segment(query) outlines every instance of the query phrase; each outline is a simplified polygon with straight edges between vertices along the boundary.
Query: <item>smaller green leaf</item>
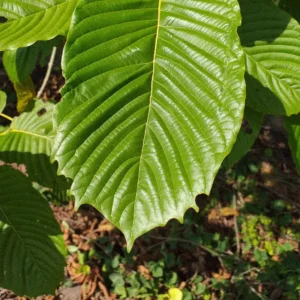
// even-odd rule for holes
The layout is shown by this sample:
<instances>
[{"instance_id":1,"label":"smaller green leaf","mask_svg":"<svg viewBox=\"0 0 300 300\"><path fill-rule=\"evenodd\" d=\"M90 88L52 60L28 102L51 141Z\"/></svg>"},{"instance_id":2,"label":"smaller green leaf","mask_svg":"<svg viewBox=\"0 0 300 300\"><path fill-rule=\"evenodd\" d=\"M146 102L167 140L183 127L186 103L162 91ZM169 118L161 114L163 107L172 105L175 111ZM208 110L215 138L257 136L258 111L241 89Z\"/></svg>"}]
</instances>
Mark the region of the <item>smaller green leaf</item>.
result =
<instances>
[{"instance_id":1,"label":"smaller green leaf","mask_svg":"<svg viewBox=\"0 0 300 300\"><path fill-rule=\"evenodd\" d=\"M161 260L157 262L150 262L148 266L150 270L151 274L152 272L153 277L158 278L163 276L164 272L164 262Z\"/></svg>"},{"instance_id":2,"label":"smaller green leaf","mask_svg":"<svg viewBox=\"0 0 300 300\"><path fill-rule=\"evenodd\" d=\"M17 109L19 113L23 112L26 108L31 100L36 96L35 88L32 80L30 76L34 69L37 63L39 55L39 48L37 44L33 45L33 46L25 48L21 48L14 50L5 51L3 57L3 62L5 70L10 80L13 82L18 101L17 105Z\"/></svg>"},{"instance_id":3,"label":"smaller green leaf","mask_svg":"<svg viewBox=\"0 0 300 300\"><path fill-rule=\"evenodd\" d=\"M206 288L205 284L200 283L200 285L199 283L196 287L195 293L198 295L200 295L204 293L206 289Z\"/></svg>"},{"instance_id":4,"label":"smaller green leaf","mask_svg":"<svg viewBox=\"0 0 300 300\"><path fill-rule=\"evenodd\" d=\"M67 248L68 252L71 253L76 253L78 251L78 247L74 245L69 245Z\"/></svg>"},{"instance_id":5,"label":"smaller green leaf","mask_svg":"<svg viewBox=\"0 0 300 300\"><path fill-rule=\"evenodd\" d=\"M299 102L300 96L300 62L299 58L300 54L300 24L288 14L280 9L271 0L239 0L242 17L242 25L238 30L242 46L243 46L246 67L247 105L253 109L266 114L283 115L290 115L300 113L300 108Z\"/></svg>"},{"instance_id":6,"label":"smaller green leaf","mask_svg":"<svg viewBox=\"0 0 300 300\"><path fill-rule=\"evenodd\" d=\"M0 92L0 112L1 114L6 106L6 103L7 97L5 92L1 91Z\"/></svg>"},{"instance_id":7,"label":"smaller green leaf","mask_svg":"<svg viewBox=\"0 0 300 300\"><path fill-rule=\"evenodd\" d=\"M226 169L229 169L245 155L246 155L254 143L260 131L261 126L263 119L263 114L255 111L246 105L244 115L244 120L236 141L231 152L225 159L223 163Z\"/></svg>"},{"instance_id":8,"label":"smaller green leaf","mask_svg":"<svg viewBox=\"0 0 300 300\"><path fill-rule=\"evenodd\" d=\"M268 261L268 255L266 251L258 249L255 249L254 252L254 257L257 262L261 267L265 266L267 261Z\"/></svg>"},{"instance_id":9,"label":"smaller green leaf","mask_svg":"<svg viewBox=\"0 0 300 300\"><path fill-rule=\"evenodd\" d=\"M299 175L300 173L300 114L296 115L293 115L289 117L285 117L284 120L284 125L288 133L288 140L290 148L292 152L292 155L296 165Z\"/></svg>"},{"instance_id":10,"label":"smaller green leaf","mask_svg":"<svg viewBox=\"0 0 300 300\"><path fill-rule=\"evenodd\" d=\"M39 50L36 44L26 48L21 48L14 50L9 50L4 52L3 57L3 64L9 78L13 83L21 82L27 79L27 77L31 74L35 67L38 59Z\"/></svg>"},{"instance_id":11,"label":"smaller green leaf","mask_svg":"<svg viewBox=\"0 0 300 300\"><path fill-rule=\"evenodd\" d=\"M30 1L2 0L0 7L0 15L8 19L5 23L0 23L0 51L10 50L31 45L40 40L49 40L59 35L66 35L70 25L72 15L77 2L77 0L60 0L44 1L40 0Z\"/></svg>"},{"instance_id":12,"label":"smaller green leaf","mask_svg":"<svg viewBox=\"0 0 300 300\"><path fill-rule=\"evenodd\" d=\"M51 151L55 134L52 121L52 116L54 104L50 103L45 103L41 100L37 100L32 102L32 109L23 113L18 117L14 118L8 129L0 133L0 160L4 161L7 163L15 163L25 165L30 180L38 182L41 185L47 187L56 189L56 191L68 189L69 183L64 176L57 176L57 164L51 164L49 158Z\"/></svg>"},{"instance_id":13,"label":"smaller green leaf","mask_svg":"<svg viewBox=\"0 0 300 300\"><path fill-rule=\"evenodd\" d=\"M178 280L178 276L176 272L170 272L172 273L168 274L167 279L165 284L167 284L165 285L171 287L174 286L177 282Z\"/></svg>"},{"instance_id":14,"label":"smaller green leaf","mask_svg":"<svg viewBox=\"0 0 300 300\"><path fill-rule=\"evenodd\" d=\"M125 284L125 282L122 275L117 273L111 273L113 274L109 275L109 278L112 282L115 287L120 286L124 286Z\"/></svg>"},{"instance_id":15,"label":"smaller green leaf","mask_svg":"<svg viewBox=\"0 0 300 300\"><path fill-rule=\"evenodd\" d=\"M59 227L47 202L32 186L31 182L25 175L9 166L0 166L0 273L0 286L11 290L18 295L34 297L44 294L53 294L61 279L63 280L66 251L62 234Z\"/></svg>"},{"instance_id":16,"label":"smaller green leaf","mask_svg":"<svg viewBox=\"0 0 300 300\"><path fill-rule=\"evenodd\" d=\"M19 113L21 113L25 111L31 101L35 98L36 94L36 92L34 84L31 77L27 77L24 81L15 83L14 86L17 96L17 109Z\"/></svg>"}]
</instances>

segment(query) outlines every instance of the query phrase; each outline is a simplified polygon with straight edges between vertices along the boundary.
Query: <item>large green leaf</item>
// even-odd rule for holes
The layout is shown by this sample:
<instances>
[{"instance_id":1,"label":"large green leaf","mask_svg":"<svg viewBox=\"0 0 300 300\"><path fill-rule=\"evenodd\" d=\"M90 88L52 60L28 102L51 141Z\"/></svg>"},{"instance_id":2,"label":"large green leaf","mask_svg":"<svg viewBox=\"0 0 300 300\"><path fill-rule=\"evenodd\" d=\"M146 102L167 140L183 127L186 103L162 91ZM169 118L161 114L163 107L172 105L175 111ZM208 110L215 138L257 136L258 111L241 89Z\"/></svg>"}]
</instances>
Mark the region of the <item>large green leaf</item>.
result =
<instances>
[{"instance_id":1,"label":"large green leaf","mask_svg":"<svg viewBox=\"0 0 300 300\"><path fill-rule=\"evenodd\" d=\"M300 114L296 115L295 115L288 117L287 116L284 120L284 125L287 130L288 134L288 140L290 148L292 152L293 158L295 162L299 175L300 173Z\"/></svg>"},{"instance_id":2,"label":"large green leaf","mask_svg":"<svg viewBox=\"0 0 300 300\"><path fill-rule=\"evenodd\" d=\"M17 295L38 296L44 294L53 294L61 279L63 279L66 251L61 231L46 200L33 188L29 179L20 172L15 170L8 166L0 166L0 273L0 286L6 288L13 290Z\"/></svg>"},{"instance_id":3,"label":"large green leaf","mask_svg":"<svg viewBox=\"0 0 300 300\"><path fill-rule=\"evenodd\" d=\"M300 112L300 26L297 21L291 18L288 14L281 10L270 0L239 0L241 6L242 18L242 25L239 30L241 41L244 48L247 76L246 75L248 105L259 112L279 115L290 115Z\"/></svg>"},{"instance_id":4,"label":"large green leaf","mask_svg":"<svg viewBox=\"0 0 300 300\"><path fill-rule=\"evenodd\" d=\"M244 71L242 53L237 34L237 27L240 22L239 8L236 0L222 1L202 1L109 0L103 1L81 1L78 5L64 54L64 72L68 82L63 90L63 101L58 106L55 117L58 128L53 158L59 161L59 171L74 180L71 189L76 198L76 207L84 203L89 203L98 209L125 234L129 250L136 238L156 226L163 226L171 218L182 220L184 212L190 207L197 209L194 198L197 194L210 192L214 177L224 157L229 153L237 134L244 109Z\"/></svg>"},{"instance_id":5,"label":"large green leaf","mask_svg":"<svg viewBox=\"0 0 300 300\"><path fill-rule=\"evenodd\" d=\"M244 121L242 124L241 129L239 133L236 141L231 152L225 159L223 163L226 169L229 169L236 163L244 156L245 156L250 149L253 145L255 141L259 134L261 127L263 119L263 114L253 110L246 105L244 115Z\"/></svg>"},{"instance_id":6,"label":"large green leaf","mask_svg":"<svg viewBox=\"0 0 300 300\"><path fill-rule=\"evenodd\" d=\"M57 176L57 164L51 164L49 156L51 154L55 133L53 129L52 117L52 113L54 105L50 103L44 103L41 99L33 102L33 107L31 111L22 113L19 117L14 118L9 128L0 134L0 160L10 163L25 164L30 179L37 182L41 185L57 189L65 189L69 186L66 180L63 176Z\"/></svg>"},{"instance_id":7,"label":"large green leaf","mask_svg":"<svg viewBox=\"0 0 300 300\"><path fill-rule=\"evenodd\" d=\"M69 29L71 17L73 13L77 0L36 0L32 1L24 0L4 0L0 2L0 15L8 19L5 23L0 23L0 51L28 46L39 40L48 40L53 38L58 35L65 35Z\"/></svg>"}]
</instances>

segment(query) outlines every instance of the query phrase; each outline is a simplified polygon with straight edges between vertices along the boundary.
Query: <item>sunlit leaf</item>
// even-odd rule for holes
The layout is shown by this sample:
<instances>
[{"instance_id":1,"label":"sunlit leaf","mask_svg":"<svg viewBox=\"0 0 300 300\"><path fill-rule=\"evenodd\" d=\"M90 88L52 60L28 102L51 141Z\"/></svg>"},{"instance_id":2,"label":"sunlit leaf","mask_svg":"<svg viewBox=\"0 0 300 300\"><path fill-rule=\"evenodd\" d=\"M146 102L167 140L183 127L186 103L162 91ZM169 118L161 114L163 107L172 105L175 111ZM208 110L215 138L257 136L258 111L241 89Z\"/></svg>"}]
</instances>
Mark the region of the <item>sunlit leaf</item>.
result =
<instances>
[{"instance_id":1,"label":"sunlit leaf","mask_svg":"<svg viewBox=\"0 0 300 300\"><path fill-rule=\"evenodd\" d=\"M2 113L2 112L6 106L6 101L7 97L5 92L1 91L0 92L0 113Z\"/></svg>"},{"instance_id":2,"label":"sunlit leaf","mask_svg":"<svg viewBox=\"0 0 300 300\"><path fill-rule=\"evenodd\" d=\"M58 105L55 118L58 132L52 157L59 161L59 172L75 180L71 189L76 198L76 208L84 203L92 204L125 233L129 250L135 239L152 228L165 225L170 218L183 219L184 212L190 207L197 209L195 198L198 193L209 193L216 173L223 159L230 151L235 140L243 114L244 102L244 71L242 53L237 34L237 27L240 23L239 7L236 0L222 1L153 1L145 0L97 1L80 1L76 10L64 54L64 72L67 82L63 90L63 101Z\"/></svg>"},{"instance_id":3,"label":"sunlit leaf","mask_svg":"<svg viewBox=\"0 0 300 300\"><path fill-rule=\"evenodd\" d=\"M5 23L0 23L0 51L11 49L15 49L21 47L25 47L31 45L39 40L48 40L53 38L58 35L65 35L69 28L71 19L77 0L36 0L32 1L24 0L2 0L0 3L0 15L8 19Z\"/></svg>"}]
</instances>

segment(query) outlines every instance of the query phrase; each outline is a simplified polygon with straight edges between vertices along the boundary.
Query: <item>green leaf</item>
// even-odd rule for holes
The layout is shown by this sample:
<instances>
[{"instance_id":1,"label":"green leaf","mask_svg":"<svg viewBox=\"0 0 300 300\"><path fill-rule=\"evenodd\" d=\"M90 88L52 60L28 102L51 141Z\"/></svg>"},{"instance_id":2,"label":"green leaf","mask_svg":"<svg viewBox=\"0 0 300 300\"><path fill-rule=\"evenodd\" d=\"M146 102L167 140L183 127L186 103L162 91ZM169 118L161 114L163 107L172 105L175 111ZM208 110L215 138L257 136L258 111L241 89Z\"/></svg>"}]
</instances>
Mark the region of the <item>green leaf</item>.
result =
<instances>
[{"instance_id":1,"label":"green leaf","mask_svg":"<svg viewBox=\"0 0 300 300\"><path fill-rule=\"evenodd\" d=\"M262 267L264 267L269 258L267 252L265 250L255 249L254 252L254 257L258 264Z\"/></svg>"},{"instance_id":2,"label":"green leaf","mask_svg":"<svg viewBox=\"0 0 300 300\"><path fill-rule=\"evenodd\" d=\"M61 279L63 280L66 250L62 234L50 208L46 201L32 186L30 180L20 172L8 166L0 166L0 277L0 286L12 290L18 295L26 295L31 297L35 297L44 294L53 294Z\"/></svg>"},{"instance_id":3,"label":"green leaf","mask_svg":"<svg viewBox=\"0 0 300 300\"><path fill-rule=\"evenodd\" d=\"M196 295L200 295L203 294L206 290L206 285L201 283L200 283L196 285L195 295L196 293Z\"/></svg>"},{"instance_id":4,"label":"green leaf","mask_svg":"<svg viewBox=\"0 0 300 300\"><path fill-rule=\"evenodd\" d=\"M300 7L299 0L279 0L279 2L278 6L282 9L288 13L299 22L300 22Z\"/></svg>"},{"instance_id":5,"label":"green leaf","mask_svg":"<svg viewBox=\"0 0 300 300\"><path fill-rule=\"evenodd\" d=\"M154 278L156 278L163 277L164 271L164 261L162 260L160 260L157 262L150 261L148 265L148 267Z\"/></svg>"},{"instance_id":6,"label":"green leaf","mask_svg":"<svg viewBox=\"0 0 300 300\"><path fill-rule=\"evenodd\" d=\"M0 91L0 113L2 113L6 106L6 102L7 98L6 93L2 91Z\"/></svg>"},{"instance_id":7,"label":"green leaf","mask_svg":"<svg viewBox=\"0 0 300 300\"><path fill-rule=\"evenodd\" d=\"M69 185L65 178L62 176L57 177L57 164L51 164L49 158L52 148L55 133L53 129L52 118L52 114L54 105L50 103L44 103L41 99L33 102L34 106L31 111L25 112L18 117L14 118L9 128L0 134L0 159L8 163L15 163L25 165L29 178L33 181L35 181L44 186L57 189L66 189Z\"/></svg>"},{"instance_id":8,"label":"green leaf","mask_svg":"<svg viewBox=\"0 0 300 300\"><path fill-rule=\"evenodd\" d=\"M77 208L84 203L89 203L99 210L126 235L129 250L137 237L155 227L165 225L169 219L176 218L182 221L184 213L190 207L197 209L195 198L198 193L209 193L216 173L223 159L230 151L239 129L244 107L244 71L242 53L237 34L237 27L240 23L239 7L235 0L223 1L151 1L147 0L99 1L85 1L78 4L64 53L64 73L68 83L63 90L63 101L57 106L55 118L58 131L52 158L59 161L59 172L75 180L70 191L75 195Z\"/></svg>"},{"instance_id":9,"label":"green leaf","mask_svg":"<svg viewBox=\"0 0 300 300\"><path fill-rule=\"evenodd\" d=\"M37 0L29 2L26 0L2 0L0 6L0 15L8 19L5 23L0 23L0 51L28 46L39 40L48 40L53 38L58 35L65 35L69 28L71 19L77 0Z\"/></svg>"},{"instance_id":10,"label":"green leaf","mask_svg":"<svg viewBox=\"0 0 300 300\"><path fill-rule=\"evenodd\" d=\"M244 115L244 127L243 124L236 141L230 154L226 157L223 163L226 169L229 169L245 155L248 154L247 153L253 145L260 131L261 126L263 119L263 114L253 110L246 105Z\"/></svg>"},{"instance_id":11,"label":"green leaf","mask_svg":"<svg viewBox=\"0 0 300 300\"><path fill-rule=\"evenodd\" d=\"M239 33L245 54L246 70L248 74L246 75L247 93L247 104L255 110L265 113L277 115L290 115L300 112L300 37L300 26L297 21L293 19L269 0L239 0L242 14L242 25L239 29Z\"/></svg>"},{"instance_id":12,"label":"green leaf","mask_svg":"<svg viewBox=\"0 0 300 300\"><path fill-rule=\"evenodd\" d=\"M72 254L77 252L78 251L78 247L74 245L69 245L67 248L68 252Z\"/></svg>"},{"instance_id":13,"label":"green leaf","mask_svg":"<svg viewBox=\"0 0 300 300\"><path fill-rule=\"evenodd\" d=\"M298 115L294 115L289 117L285 117L284 120L284 125L288 133L288 140L290 148L292 152L293 158L295 162L299 175L300 173L300 114Z\"/></svg>"},{"instance_id":14,"label":"green leaf","mask_svg":"<svg viewBox=\"0 0 300 300\"><path fill-rule=\"evenodd\" d=\"M17 97L17 110L20 114L21 113L26 109L32 100L34 100L36 93L35 87L31 77L29 76L23 81L14 83L14 87Z\"/></svg>"},{"instance_id":15,"label":"green leaf","mask_svg":"<svg viewBox=\"0 0 300 300\"><path fill-rule=\"evenodd\" d=\"M6 72L10 80L14 83L21 82L25 80L30 76L36 65L38 58L38 54L39 48L35 45L25 48L21 48L14 50L9 50L4 52L3 59L3 64Z\"/></svg>"}]
</instances>

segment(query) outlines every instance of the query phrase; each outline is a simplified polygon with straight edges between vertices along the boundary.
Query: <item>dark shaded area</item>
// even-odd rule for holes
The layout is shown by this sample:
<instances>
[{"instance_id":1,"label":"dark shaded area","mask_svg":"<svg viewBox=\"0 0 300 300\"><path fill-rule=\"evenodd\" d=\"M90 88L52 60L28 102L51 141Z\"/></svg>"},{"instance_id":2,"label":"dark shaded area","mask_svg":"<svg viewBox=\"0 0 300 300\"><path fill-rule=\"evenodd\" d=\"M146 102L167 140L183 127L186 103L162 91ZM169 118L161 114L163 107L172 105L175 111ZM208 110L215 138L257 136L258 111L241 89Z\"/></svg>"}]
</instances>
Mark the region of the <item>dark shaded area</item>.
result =
<instances>
[{"instance_id":1,"label":"dark shaded area","mask_svg":"<svg viewBox=\"0 0 300 300\"><path fill-rule=\"evenodd\" d=\"M34 297L46 292L53 293L56 286L63 277L63 267L65 262L61 231L48 204L38 191L33 188L30 180L21 172L10 166L0 166L0 257L2 258L0 262L0 278L1 286L12 290L19 295L26 295ZM19 275L25 273L29 276L25 278ZM57 245L53 244L55 236ZM52 265L47 262L52 260ZM57 241L60 236L60 242Z\"/></svg>"},{"instance_id":2,"label":"dark shaded area","mask_svg":"<svg viewBox=\"0 0 300 300\"><path fill-rule=\"evenodd\" d=\"M281 100L268 88L263 86L262 83L248 73L245 74L246 88L246 105L262 113L267 114L272 114L278 116L286 114L286 111L283 105Z\"/></svg>"},{"instance_id":3,"label":"dark shaded area","mask_svg":"<svg viewBox=\"0 0 300 300\"><path fill-rule=\"evenodd\" d=\"M57 162L51 165L49 156L42 154L33 154L29 152L4 151L0 153L0 160L8 164L15 164L18 166L23 166L24 173L27 174L30 180L38 183L42 186L50 188L56 191L64 191L70 187L71 181L67 179L63 176L57 176L57 171L58 167Z\"/></svg>"}]
</instances>

